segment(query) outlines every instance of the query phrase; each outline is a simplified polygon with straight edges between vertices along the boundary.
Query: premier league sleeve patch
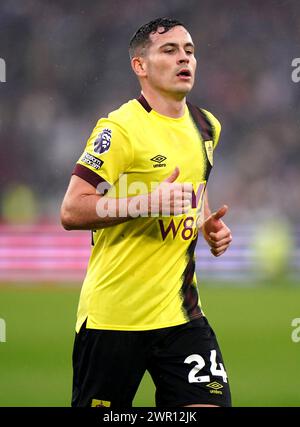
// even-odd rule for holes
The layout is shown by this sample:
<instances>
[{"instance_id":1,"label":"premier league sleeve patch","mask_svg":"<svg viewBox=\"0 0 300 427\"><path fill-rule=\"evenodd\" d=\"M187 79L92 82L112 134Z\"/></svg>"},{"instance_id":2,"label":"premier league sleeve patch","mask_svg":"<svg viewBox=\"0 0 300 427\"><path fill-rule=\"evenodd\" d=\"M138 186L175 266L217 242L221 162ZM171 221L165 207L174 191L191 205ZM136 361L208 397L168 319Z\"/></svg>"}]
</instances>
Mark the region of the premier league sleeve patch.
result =
<instances>
[{"instance_id":1,"label":"premier league sleeve patch","mask_svg":"<svg viewBox=\"0 0 300 427\"><path fill-rule=\"evenodd\" d=\"M84 152L80 160L84 163L92 167L97 170L99 170L103 164L104 162L96 157L87 152Z\"/></svg>"},{"instance_id":2,"label":"premier league sleeve patch","mask_svg":"<svg viewBox=\"0 0 300 427\"><path fill-rule=\"evenodd\" d=\"M100 132L94 142L94 152L100 154L102 154L106 152L110 149L112 133L112 130L108 128L105 128L101 133Z\"/></svg>"}]
</instances>

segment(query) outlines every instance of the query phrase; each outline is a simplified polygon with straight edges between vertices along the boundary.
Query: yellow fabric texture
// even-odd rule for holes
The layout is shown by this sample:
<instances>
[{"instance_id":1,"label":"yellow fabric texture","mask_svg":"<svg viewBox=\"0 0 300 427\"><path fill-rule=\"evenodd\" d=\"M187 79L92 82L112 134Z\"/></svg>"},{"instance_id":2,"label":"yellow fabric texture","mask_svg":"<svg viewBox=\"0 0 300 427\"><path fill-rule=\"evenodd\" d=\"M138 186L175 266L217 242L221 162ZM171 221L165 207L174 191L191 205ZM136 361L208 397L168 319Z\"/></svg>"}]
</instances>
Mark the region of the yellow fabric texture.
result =
<instances>
[{"instance_id":1,"label":"yellow fabric texture","mask_svg":"<svg viewBox=\"0 0 300 427\"><path fill-rule=\"evenodd\" d=\"M177 166L181 172L176 182L192 182L195 194L195 200L190 211L185 215L166 217L140 217L115 226L93 231L93 243L86 276L82 287L79 304L76 328L78 332L83 322L87 319L87 328L118 330L150 330L182 324L199 316L200 309L189 310L190 299L199 308L196 275L192 270L192 277L187 277L191 270L194 258L193 251L198 234L196 220L201 210L202 198L206 183L207 170L210 166L204 142L186 107L184 115L177 119L164 116L153 110L149 112L136 100L131 100L104 118L100 118L87 142L85 150L77 163L91 171L113 186L113 192L109 191L107 196L120 197L137 195L137 188L141 192L149 192L169 176ZM212 124L214 131L213 149L218 144L221 126L217 119L210 113L206 111L206 115Z\"/></svg>"}]
</instances>

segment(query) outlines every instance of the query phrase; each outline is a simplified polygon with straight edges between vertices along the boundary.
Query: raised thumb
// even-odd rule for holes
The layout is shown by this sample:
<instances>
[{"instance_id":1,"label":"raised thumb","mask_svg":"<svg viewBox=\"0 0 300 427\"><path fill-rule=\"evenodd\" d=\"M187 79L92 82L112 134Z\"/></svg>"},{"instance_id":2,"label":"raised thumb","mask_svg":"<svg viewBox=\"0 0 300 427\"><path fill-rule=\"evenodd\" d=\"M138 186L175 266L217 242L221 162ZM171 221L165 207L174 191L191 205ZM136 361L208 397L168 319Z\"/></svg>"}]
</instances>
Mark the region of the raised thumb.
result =
<instances>
[{"instance_id":1,"label":"raised thumb","mask_svg":"<svg viewBox=\"0 0 300 427\"><path fill-rule=\"evenodd\" d=\"M164 182L168 182L171 183L175 181L178 177L180 173L179 169L177 166L172 173L168 178L164 180Z\"/></svg>"},{"instance_id":2,"label":"raised thumb","mask_svg":"<svg viewBox=\"0 0 300 427\"><path fill-rule=\"evenodd\" d=\"M215 213L212 214L213 218L217 220L221 219L227 212L228 211L228 207L227 205L223 205L222 207L218 209Z\"/></svg>"}]
</instances>

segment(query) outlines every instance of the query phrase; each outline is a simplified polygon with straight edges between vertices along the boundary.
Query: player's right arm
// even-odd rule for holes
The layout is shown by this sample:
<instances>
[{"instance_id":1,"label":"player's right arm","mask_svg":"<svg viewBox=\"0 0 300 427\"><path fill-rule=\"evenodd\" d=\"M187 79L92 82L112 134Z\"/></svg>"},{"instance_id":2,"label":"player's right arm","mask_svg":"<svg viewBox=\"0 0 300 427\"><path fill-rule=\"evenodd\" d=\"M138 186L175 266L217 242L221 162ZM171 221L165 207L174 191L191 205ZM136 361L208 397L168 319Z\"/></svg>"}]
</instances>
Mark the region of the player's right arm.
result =
<instances>
[{"instance_id":1,"label":"player's right arm","mask_svg":"<svg viewBox=\"0 0 300 427\"><path fill-rule=\"evenodd\" d=\"M86 181L78 176L72 175L71 179L61 207L61 223L66 230L85 230L98 229L122 223L132 218L129 217L108 217L100 218L97 212L97 204L102 196L96 192L96 188Z\"/></svg>"},{"instance_id":2,"label":"player's right arm","mask_svg":"<svg viewBox=\"0 0 300 427\"><path fill-rule=\"evenodd\" d=\"M167 211L169 215L176 215L185 213L190 209L192 197L192 184L183 184L175 182L179 174L179 169L176 167L172 174L165 180L151 193L125 198L108 198L104 195L98 194L95 187L83 179L78 176L73 175L63 201L61 209L61 220L63 227L67 230L87 230L104 228L116 225L130 220L134 218L130 212L129 206L132 202L137 205L145 206L145 210L141 211L140 215L147 216L154 214L165 215ZM101 206L103 206L109 201L114 207L112 216L108 210L100 212Z\"/></svg>"},{"instance_id":3,"label":"player's right arm","mask_svg":"<svg viewBox=\"0 0 300 427\"><path fill-rule=\"evenodd\" d=\"M99 120L87 142L84 152L75 166L72 177L61 207L61 222L66 230L76 230L99 229L120 224L138 216L129 208L133 205L139 207L139 216L150 216L151 214L172 215L182 214L188 208L192 195L192 185L175 182L179 175L179 169L175 168L172 174L151 193L125 198L113 198L112 192L121 175L130 172L134 157L134 152L130 138L125 128L113 119L109 118Z\"/></svg>"}]
</instances>

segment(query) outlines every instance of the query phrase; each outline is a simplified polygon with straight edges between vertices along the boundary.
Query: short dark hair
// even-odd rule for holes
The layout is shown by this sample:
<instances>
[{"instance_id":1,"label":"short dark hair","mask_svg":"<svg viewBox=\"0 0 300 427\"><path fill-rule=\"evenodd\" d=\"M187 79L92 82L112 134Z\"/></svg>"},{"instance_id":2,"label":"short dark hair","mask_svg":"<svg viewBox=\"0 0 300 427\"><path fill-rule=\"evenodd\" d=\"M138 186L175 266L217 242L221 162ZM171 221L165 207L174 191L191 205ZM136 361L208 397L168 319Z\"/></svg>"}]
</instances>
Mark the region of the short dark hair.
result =
<instances>
[{"instance_id":1,"label":"short dark hair","mask_svg":"<svg viewBox=\"0 0 300 427\"><path fill-rule=\"evenodd\" d=\"M157 18L142 26L135 32L130 41L129 46L129 53L131 58L135 56L137 49L145 49L149 45L151 41L149 37L151 33L157 32L160 27L164 29L158 33L162 34L168 32L172 28L176 26L184 26L184 24L178 20L174 19L166 18Z\"/></svg>"}]
</instances>

